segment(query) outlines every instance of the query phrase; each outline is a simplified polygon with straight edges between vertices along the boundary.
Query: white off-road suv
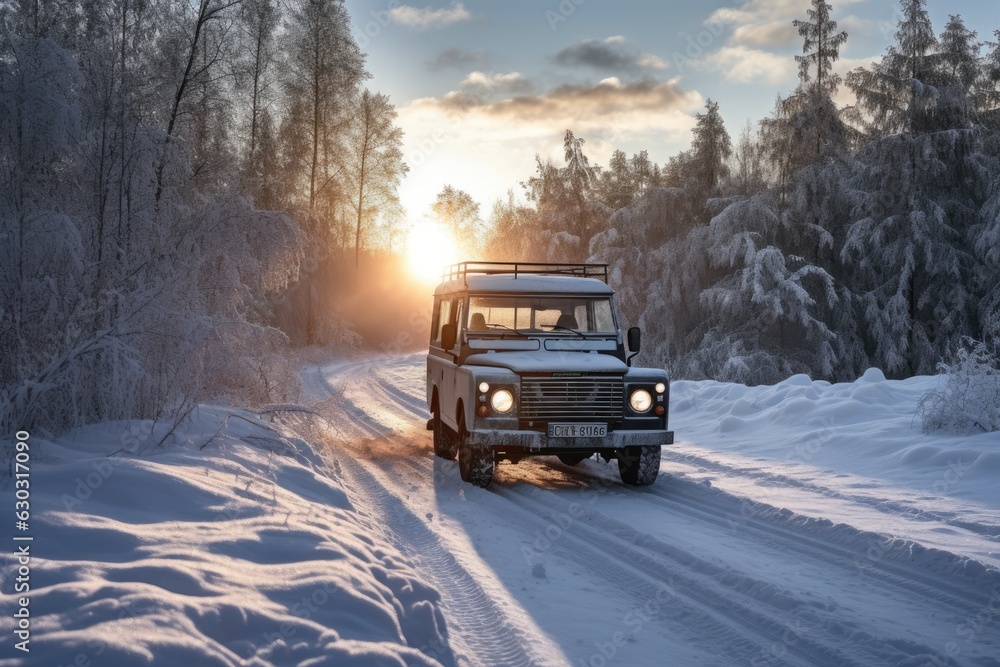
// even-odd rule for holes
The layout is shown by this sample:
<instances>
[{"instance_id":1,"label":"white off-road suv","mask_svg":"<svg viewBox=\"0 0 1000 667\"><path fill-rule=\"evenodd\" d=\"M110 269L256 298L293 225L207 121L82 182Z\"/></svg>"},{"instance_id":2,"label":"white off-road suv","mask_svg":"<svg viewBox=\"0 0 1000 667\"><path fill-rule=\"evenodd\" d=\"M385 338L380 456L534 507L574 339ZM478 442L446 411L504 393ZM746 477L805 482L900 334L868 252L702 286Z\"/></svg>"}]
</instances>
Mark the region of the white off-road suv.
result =
<instances>
[{"instance_id":1,"label":"white off-road suv","mask_svg":"<svg viewBox=\"0 0 1000 667\"><path fill-rule=\"evenodd\" d=\"M468 262L453 265L435 291L427 368L426 388L436 455L450 460L458 456L462 480L485 488L491 481L496 460L516 462L529 455L555 455L566 465L575 465L597 453L606 460L617 459L622 481L631 485L651 485L658 475L661 445L673 444L673 432L667 430L669 381L666 371L631 367L631 359L640 349L640 330L632 327L623 341L605 265L584 265Z\"/></svg>"}]
</instances>

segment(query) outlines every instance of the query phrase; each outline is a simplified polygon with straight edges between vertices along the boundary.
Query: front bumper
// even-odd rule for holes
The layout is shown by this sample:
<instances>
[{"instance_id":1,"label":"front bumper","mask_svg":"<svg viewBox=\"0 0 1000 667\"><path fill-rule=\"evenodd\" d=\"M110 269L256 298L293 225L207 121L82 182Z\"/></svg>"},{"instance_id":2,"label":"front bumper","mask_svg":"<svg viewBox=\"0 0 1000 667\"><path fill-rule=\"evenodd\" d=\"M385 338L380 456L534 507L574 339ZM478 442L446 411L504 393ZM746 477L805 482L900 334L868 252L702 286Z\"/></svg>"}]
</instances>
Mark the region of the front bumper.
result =
<instances>
[{"instance_id":1,"label":"front bumper","mask_svg":"<svg viewBox=\"0 0 1000 667\"><path fill-rule=\"evenodd\" d=\"M482 446L499 447L519 447L531 451L579 449L583 450L616 449L630 446L671 445L674 441L673 431L655 430L622 430L612 431L606 437L568 438L549 438L546 433L518 430L474 430L469 433L468 440L470 444Z\"/></svg>"}]
</instances>

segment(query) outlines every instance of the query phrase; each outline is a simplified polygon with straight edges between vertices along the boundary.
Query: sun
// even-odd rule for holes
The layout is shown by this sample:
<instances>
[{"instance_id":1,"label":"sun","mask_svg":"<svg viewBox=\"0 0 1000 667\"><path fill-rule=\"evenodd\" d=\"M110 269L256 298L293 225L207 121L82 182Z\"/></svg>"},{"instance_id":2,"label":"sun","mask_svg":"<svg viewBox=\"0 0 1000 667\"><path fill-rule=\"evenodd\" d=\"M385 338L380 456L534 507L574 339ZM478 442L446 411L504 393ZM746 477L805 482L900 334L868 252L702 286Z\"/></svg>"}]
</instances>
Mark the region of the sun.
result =
<instances>
[{"instance_id":1,"label":"sun","mask_svg":"<svg viewBox=\"0 0 1000 667\"><path fill-rule=\"evenodd\" d=\"M412 226L407 239L407 259L410 270L414 277L426 282L438 282L444 269L459 260L454 238L448 230L434 221L423 220Z\"/></svg>"}]
</instances>

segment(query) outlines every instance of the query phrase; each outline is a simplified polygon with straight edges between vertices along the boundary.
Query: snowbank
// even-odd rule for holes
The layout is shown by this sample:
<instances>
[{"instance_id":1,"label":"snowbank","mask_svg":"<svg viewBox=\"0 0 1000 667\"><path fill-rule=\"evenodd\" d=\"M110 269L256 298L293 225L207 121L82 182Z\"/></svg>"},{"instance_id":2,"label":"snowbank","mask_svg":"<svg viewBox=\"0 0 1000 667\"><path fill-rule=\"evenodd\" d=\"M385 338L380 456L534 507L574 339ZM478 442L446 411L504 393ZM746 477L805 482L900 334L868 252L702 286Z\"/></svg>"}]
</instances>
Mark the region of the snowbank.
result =
<instances>
[{"instance_id":1,"label":"snowbank","mask_svg":"<svg viewBox=\"0 0 1000 667\"><path fill-rule=\"evenodd\" d=\"M338 478L303 441L279 433L250 413L203 406L180 428L141 422L114 423L80 429L56 443L33 440L31 552L31 653L26 655L13 648L13 619L6 612L0 622L0 665L271 665L425 665L454 664L436 591L419 578L399 552L381 539L376 525L353 508ZM11 586L5 584L1 598L5 610L15 608ZM2 492L4 507L13 507L13 484Z\"/></svg>"},{"instance_id":2,"label":"snowbank","mask_svg":"<svg viewBox=\"0 0 1000 667\"><path fill-rule=\"evenodd\" d=\"M929 391L940 389L943 377L916 377L900 381L888 381L879 369L870 369L855 382L832 384L798 374L776 385L751 387L708 381L677 381L671 385L671 426L683 441L757 460L779 460L783 465L798 464L821 471L864 476L892 485L910 488L928 495L958 498L992 509L1000 508L1000 497L996 493L996 482L1000 469L1000 433L959 436L943 433L923 434L917 408L920 398Z\"/></svg>"}]
</instances>

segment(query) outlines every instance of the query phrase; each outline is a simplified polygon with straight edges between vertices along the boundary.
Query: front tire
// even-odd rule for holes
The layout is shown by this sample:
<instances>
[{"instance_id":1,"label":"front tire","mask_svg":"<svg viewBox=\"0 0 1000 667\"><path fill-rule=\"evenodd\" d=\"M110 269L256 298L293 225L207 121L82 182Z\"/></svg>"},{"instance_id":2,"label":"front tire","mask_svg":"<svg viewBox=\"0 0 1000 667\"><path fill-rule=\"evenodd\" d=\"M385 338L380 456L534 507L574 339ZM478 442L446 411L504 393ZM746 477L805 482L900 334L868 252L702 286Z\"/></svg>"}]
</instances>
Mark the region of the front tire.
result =
<instances>
[{"instance_id":1,"label":"front tire","mask_svg":"<svg viewBox=\"0 0 1000 667\"><path fill-rule=\"evenodd\" d=\"M461 479L465 482L470 483L481 488L485 488L491 483L492 479L495 461L495 455L489 447L470 444L468 434L465 428L464 418L460 416L459 421L458 448L459 467Z\"/></svg>"},{"instance_id":2,"label":"front tire","mask_svg":"<svg viewBox=\"0 0 1000 667\"><path fill-rule=\"evenodd\" d=\"M617 450L617 455L620 477L625 484L633 486L647 486L653 484L658 476L661 452L661 445L650 445L648 446L631 446Z\"/></svg>"},{"instance_id":3,"label":"front tire","mask_svg":"<svg viewBox=\"0 0 1000 667\"><path fill-rule=\"evenodd\" d=\"M435 411L433 418L433 434L434 452L436 456L446 460L454 460L457 455L457 441L456 434L441 420L439 411Z\"/></svg>"}]
</instances>

